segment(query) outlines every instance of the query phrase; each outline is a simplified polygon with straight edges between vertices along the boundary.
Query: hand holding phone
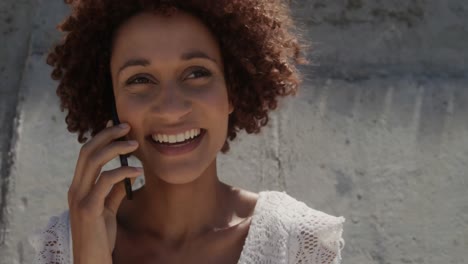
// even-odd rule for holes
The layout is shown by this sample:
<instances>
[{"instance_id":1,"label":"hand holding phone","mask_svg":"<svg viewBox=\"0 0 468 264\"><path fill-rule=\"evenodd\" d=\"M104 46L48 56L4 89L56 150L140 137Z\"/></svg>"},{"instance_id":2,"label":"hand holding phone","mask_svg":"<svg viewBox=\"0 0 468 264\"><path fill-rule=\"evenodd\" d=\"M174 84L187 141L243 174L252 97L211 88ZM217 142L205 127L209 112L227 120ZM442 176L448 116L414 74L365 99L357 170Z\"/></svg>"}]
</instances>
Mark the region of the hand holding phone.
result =
<instances>
[{"instance_id":1,"label":"hand holding phone","mask_svg":"<svg viewBox=\"0 0 468 264\"><path fill-rule=\"evenodd\" d=\"M129 133L130 129L128 124L113 126L109 123L108 127L98 133L81 148L72 183L68 192L68 199L73 250L73 260L75 264L86 263L112 263L112 255L115 245L117 230L117 211L125 195L121 182L125 178L135 178L142 174L143 168L124 166L111 170L101 172L102 167L118 155L124 155L135 151L138 147L138 141L122 141L116 139L123 138Z\"/></svg>"}]
</instances>

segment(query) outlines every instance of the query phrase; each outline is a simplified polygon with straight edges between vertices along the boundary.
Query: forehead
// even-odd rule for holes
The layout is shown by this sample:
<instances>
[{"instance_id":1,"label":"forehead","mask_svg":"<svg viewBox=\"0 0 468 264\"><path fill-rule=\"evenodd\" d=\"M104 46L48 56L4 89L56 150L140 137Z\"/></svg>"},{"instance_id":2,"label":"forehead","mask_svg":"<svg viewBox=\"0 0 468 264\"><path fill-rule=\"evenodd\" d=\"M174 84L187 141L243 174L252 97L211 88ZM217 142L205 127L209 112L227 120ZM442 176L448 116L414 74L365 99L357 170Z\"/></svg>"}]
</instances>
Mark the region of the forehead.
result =
<instances>
[{"instance_id":1,"label":"forehead","mask_svg":"<svg viewBox=\"0 0 468 264\"><path fill-rule=\"evenodd\" d=\"M197 18L189 14L182 11L178 11L169 16L161 14L143 13L138 14L132 17L122 24L116 33L113 45L111 62L115 64L134 57L146 57L161 61L168 61L180 58L180 54L193 50L199 50L213 57L218 60L221 57L219 47L216 38L206 26Z\"/></svg>"}]
</instances>

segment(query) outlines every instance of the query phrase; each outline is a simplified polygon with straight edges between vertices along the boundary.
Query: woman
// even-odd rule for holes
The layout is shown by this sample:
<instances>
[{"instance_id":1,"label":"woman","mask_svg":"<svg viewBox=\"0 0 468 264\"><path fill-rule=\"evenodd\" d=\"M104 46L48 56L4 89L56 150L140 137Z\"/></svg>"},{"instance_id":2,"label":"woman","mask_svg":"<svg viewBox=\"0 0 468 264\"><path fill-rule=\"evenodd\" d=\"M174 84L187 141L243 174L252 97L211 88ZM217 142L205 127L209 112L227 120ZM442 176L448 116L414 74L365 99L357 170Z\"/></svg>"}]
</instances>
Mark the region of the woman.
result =
<instances>
[{"instance_id":1,"label":"woman","mask_svg":"<svg viewBox=\"0 0 468 264\"><path fill-rule=\"evenodd\" d=\"M67 1L72 7L72 14L58 27L66 33L64 40L49 54L48 63L54 67L52 77L60 82L57 93L61 100L62 110L68 109L66 120L70 132L79 132L78 141L84 144L79 155L73 180L68 193L69 211L51 219L48 226L37 241L37 263L336 263L341 261L340 251L344 244L341 234L344 218L332 216L310 208L285 193L268 191L257 194L227 185L219 180L216 165L216 156L229 150L228 140L233 140L240 129L256 134L268 121L268 110L275 109L278 97L294 94L299 84L299 75L294 65L301 62L301 49L294 34L287 5L279 0L206 1L110 0ZM119 155L132 155L141 161L142 168L124 167L101 172L102 166ZM123 178L134 178L142 174L145 178L145 186L134 191L132 200L124 199ZM122 124L114 126L110 120L113 99ZM84 134L89 131L93 137L88 142ZM116 141L123 136L125 141Z\"/></svg>"}]
</instances>

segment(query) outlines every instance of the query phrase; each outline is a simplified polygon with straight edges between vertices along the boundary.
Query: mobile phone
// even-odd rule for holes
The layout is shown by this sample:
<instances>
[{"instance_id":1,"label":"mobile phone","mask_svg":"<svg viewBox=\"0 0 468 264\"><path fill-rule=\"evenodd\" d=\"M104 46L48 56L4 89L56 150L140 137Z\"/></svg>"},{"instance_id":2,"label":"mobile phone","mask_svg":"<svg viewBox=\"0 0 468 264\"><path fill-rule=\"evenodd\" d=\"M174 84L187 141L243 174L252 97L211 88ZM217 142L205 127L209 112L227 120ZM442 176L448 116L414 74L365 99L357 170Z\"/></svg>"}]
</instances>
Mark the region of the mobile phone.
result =
<instances>
[{"instance_id":1,"label":"mobile phone","mask_svg":"<svg viewBox=\"0 0 468 264\"><path fill-rule=\"evenodd\" d=\"M114 95L112 93L112 110L111 108L113 124L115 125L119 125L120 121L118 117L116 107ZM133 195L132 190L131 182L129 178L125 178L124 181L125 188L127 200L132 200ZM120 162L121 166L128 166L128 164L127 155L119 155L120 159ZM125 137L122 137L116 140L122 141L126 140L125 139Z\"/></svg>"}]
</instances>

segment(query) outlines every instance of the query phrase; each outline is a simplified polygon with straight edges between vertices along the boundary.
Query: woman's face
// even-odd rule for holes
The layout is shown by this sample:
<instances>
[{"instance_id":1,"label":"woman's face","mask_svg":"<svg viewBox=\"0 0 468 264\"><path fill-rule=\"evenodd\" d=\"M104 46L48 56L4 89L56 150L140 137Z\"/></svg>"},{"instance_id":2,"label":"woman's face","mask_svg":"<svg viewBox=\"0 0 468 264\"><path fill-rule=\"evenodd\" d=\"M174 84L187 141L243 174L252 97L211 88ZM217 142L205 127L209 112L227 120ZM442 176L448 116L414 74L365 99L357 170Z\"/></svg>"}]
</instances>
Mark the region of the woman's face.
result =
<instances>
[{"instance_id":1,"label":"woman's face","mask_svg":"<svg viewBox=\"0 0 468 264\"><path fill-rule=\"evenodd\" d=\"M169 183L188 183L200 176L210 165L214 166L216 156L225 142L227 132L228 116L232 111L232 107L229 103L220 50L216 39L205 25L195 17L183 12L176 12L172 16L156 15L148 13L141 13L129 19L117 31L113 45L111 61L111 73L118 114L121 121L129 123L132 129L127 137L138 141L139 147L133 154L141 161L148 181L148 175L154 175ZM200 135L188 140L195 135L200 130Z\"/></svg>"}]
</instances>

